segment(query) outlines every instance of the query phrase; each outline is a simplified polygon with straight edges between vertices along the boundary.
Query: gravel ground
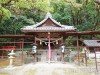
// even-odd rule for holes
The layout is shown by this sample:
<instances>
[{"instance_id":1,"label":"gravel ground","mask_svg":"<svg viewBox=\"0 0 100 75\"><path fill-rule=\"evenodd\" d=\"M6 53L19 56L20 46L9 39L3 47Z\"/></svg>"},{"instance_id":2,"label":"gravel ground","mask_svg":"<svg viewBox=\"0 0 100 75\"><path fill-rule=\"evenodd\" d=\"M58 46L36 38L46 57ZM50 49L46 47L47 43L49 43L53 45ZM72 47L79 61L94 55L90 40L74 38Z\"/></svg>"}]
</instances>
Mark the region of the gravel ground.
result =
<instances>
[{"instance_id":1,"label":"gravel ground","mask_svg":"<svg viewBox=\"0 0 100 75\"><path fill-rule=\"evenodd\" d=\"M85 72L80 70L81 69L77 67L73 64L69 63L64 64L60 63L35 63L37 64L29 63L31 64L26 64L22 66L12 67L8 67L1 69L0 70L0 75L2 75L4 74L2 73L7 73L5 74L4 75L81 75L79 74L84 75L100 75L93 72L89 73L87 72L89 71Z\"/></svg>"}]
</instances>

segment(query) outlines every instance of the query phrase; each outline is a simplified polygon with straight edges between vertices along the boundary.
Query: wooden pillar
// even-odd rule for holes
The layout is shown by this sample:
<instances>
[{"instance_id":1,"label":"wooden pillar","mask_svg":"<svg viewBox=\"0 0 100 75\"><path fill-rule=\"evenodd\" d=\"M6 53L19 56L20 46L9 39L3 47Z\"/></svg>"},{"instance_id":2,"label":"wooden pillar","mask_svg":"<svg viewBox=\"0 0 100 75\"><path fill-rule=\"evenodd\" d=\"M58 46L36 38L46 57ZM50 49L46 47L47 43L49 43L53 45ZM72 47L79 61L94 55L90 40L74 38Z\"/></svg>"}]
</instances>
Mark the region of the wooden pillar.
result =
<instances>
[{"instance_id":1,"label":"wooden pillar","mask_svg":"<svg viewBox=\"0 0 100 75\"><path fill-rule=\"evenodd\" d=\"M4 50L2 50L2 58L4 58Z\"/></svg>"},{"instance_id":2,"label":"wooden pillar","mask_svg":"<svg viewBox=\"0 0 100 75\"><path fill-rule=\"evenodd\" d=\"M24 42L24 38L21 43L22 55L22 65L24 62L24 56L23 52Z\"/></svg>"},{"instance_id":3,"label":"wooden pillar","mask_svg":"<svg viewBox=\"0 0 100 75\"><path fill-rule=\"evenodd\" d=\"M14 47L15 45L15 37L14 39Z\"/></svg>"},{"instance_id":4,"label":"wooden pillar","mask_svg":"<svg viewBox=\"0 0 100 75\"><path fill-rule=\"evenodd\" d=\"M64 60L64 53L62 53L62 62L66 62Z\"/></svg>"},{"instance_id":5,"label":"wooden pillar","mask_svg":"<svg viewBox=\"0 0 100 75\"><path fill-rule=\"evenodd\" d=\"M36 53L35 53L31 55L33 56L33 61L35 64L36 60Z\"/></svg>"},{"instance_id":6,"label":"wooden pillar","mask_svg":"<svg viewBox=\"0 0 100 75\"><path fill-rule=\"evenodd\" d=\"M64 36L63 34L60 40L60 44L59 45L61 49L61 44L64 43L65 39L65 36L64 38L65 34ZM60 48L60 55L61 59L60 57L61 62L64 62L64 52L63 54Z\"/></svg>"},{"instance_id":7,"label":"wooden pillar","mask_svg":"<svg viewBox=\"0 0 100 75\"><path fill-rule=\"evenodd\" d=\"M50 36L50 32L48 32L48 63L52 62L51 61L51 57L52 57L51 53L51 49L50 40L51 40Z\"/></svg>"},{"instance_id":8,"label":"wooden pillar","mask_svg":"<svg viewBox=\"0 0 100 75\"><path fill-rule=\"evenodd\" d=\"M96 50L95 48L95 61L96 69L98 72L97 61Z\"/></svg>"},{"instance_id":9,"label":"wooden pillar","mask_svg":"<svg viewBox=\"0 0 100 75\"><path fill-rule=\"evenodd\" d=\"M80 56L79 45L79 36L77 34L77 45L78 57L78 64L80 67Z\"/></svg>"},{"instance_id":10,"label":"wooden pillar","mask_svg":"<svg viewBox=\"0 0 100 75\"><path fill-rule=\"evenodd\" d=\"M36 42L36 35L35 37L35 44Z\"/></svg>"},{"instance_id":11,"label":"wooden pillar","mask_svg":"<svg viewBox=\"0 0 100 75\"><path fill-rule=\"evenodd\" d=\"M87 67L87 60L86 49L85 51L85 63Z\"/></svg>"}]
</instances>

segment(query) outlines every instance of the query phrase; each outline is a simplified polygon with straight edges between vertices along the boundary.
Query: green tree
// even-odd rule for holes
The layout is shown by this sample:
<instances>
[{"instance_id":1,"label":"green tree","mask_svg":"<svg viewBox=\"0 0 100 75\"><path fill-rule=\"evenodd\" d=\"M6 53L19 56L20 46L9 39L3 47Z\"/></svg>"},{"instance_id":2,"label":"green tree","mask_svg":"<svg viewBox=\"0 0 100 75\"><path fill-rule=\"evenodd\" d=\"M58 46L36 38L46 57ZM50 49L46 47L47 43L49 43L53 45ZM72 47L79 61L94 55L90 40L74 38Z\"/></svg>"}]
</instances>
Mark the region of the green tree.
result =
<instances>
[{"instance_id":1,"label":"green tree","mask_svg":"<svg viewBox=\"0 0 100 75\"><path fill-rule=\"evenodd\" d=\"M20 34L20 28L24 26L34 24L41 21L44 17L47 12L51 12L54 18L55 19L62 24L69 25L74 25L77 29L77 30L81 31L85 31L100 30L100 17L98 5L94 3L94 0L0 0L0 29L1 33L0 34ZM49 1L51 2L48 2Z\"/></svg>"}]
</instances>

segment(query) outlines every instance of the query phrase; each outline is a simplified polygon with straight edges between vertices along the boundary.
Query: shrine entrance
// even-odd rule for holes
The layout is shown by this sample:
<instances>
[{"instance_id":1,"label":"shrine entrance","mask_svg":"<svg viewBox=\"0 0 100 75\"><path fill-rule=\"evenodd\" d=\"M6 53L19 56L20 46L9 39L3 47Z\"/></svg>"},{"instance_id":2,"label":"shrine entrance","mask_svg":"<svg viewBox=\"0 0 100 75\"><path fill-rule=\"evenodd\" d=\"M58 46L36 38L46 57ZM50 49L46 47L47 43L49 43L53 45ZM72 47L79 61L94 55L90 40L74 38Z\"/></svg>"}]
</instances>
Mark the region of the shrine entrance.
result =
<instances>
[{"instance_id":1,"label":"shrine entrance","mask_svg":"<svg viewBox=\"0 0 100 75\"><path fill-rule=\"evenodd\" d=\"M38 50L36 55L37 59L37 62L47 62L48 60L48 49L40 49L42 50ZM51 62L57 62L61 61L61 53L59 49L52 49L51 52Z\"/></svg>"},{"instance_id":2,"label":"shrine entrance","mask_svg":"<svg viewBox=\"0 0 100 75\"><path fill-rule=\"evenodd\" d=\"M39 40L38 42L39 38L38 37L38 41L37 39L36 42L38 45L38 47L36 55L37 60L35 61L40 62L48 62L49 53L47 52L49 52L48 49L49 51L48 46L48 41L46 40L42 40L41 38L41 43ZM61 40L57 41L57 38L55 42L55 40L51 40L50 42L51 52L51 60L49 61L53 62L57 62L61 61L61 55L60 44Z\"/></svg>"}]
</instances>

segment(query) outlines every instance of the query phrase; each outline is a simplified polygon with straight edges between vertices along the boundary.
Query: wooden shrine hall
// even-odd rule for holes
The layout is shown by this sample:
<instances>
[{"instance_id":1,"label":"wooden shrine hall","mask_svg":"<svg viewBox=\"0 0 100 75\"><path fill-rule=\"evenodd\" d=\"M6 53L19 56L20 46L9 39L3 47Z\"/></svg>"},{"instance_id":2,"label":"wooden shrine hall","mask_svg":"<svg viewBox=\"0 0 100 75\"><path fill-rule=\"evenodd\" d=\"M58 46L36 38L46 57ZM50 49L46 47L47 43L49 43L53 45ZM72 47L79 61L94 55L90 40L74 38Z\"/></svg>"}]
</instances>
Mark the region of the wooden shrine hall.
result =
<instances>
[{"instance_id":1,"label":"wooden shrine hall","mask_svg":"<svg viewBox=\"0 0 100 75\"><path fill-rule=\"evenodd\" d=\"M53 16L49 13L47 13L44 20L41 21L41 22L34 25L28 26L24 26L26 27L21 28L21 31L25 33L27 35L33 35L34 39L34 41L37 45L38 54L42 55L39 57L41 57L40 59L45 61L50 60L55 61L59 59L57 58L56 58L58 54L58 56L60 60L61 52L59 49L61 45L61 43L63 43L66 37L65 38L65 33L68 32L75 32L75 29L77 29L72 26L64 25L60 24L60 22L58 22L51 17ZM42 53L41 50L44 50Z\"/></svg>"}]
</instances>

